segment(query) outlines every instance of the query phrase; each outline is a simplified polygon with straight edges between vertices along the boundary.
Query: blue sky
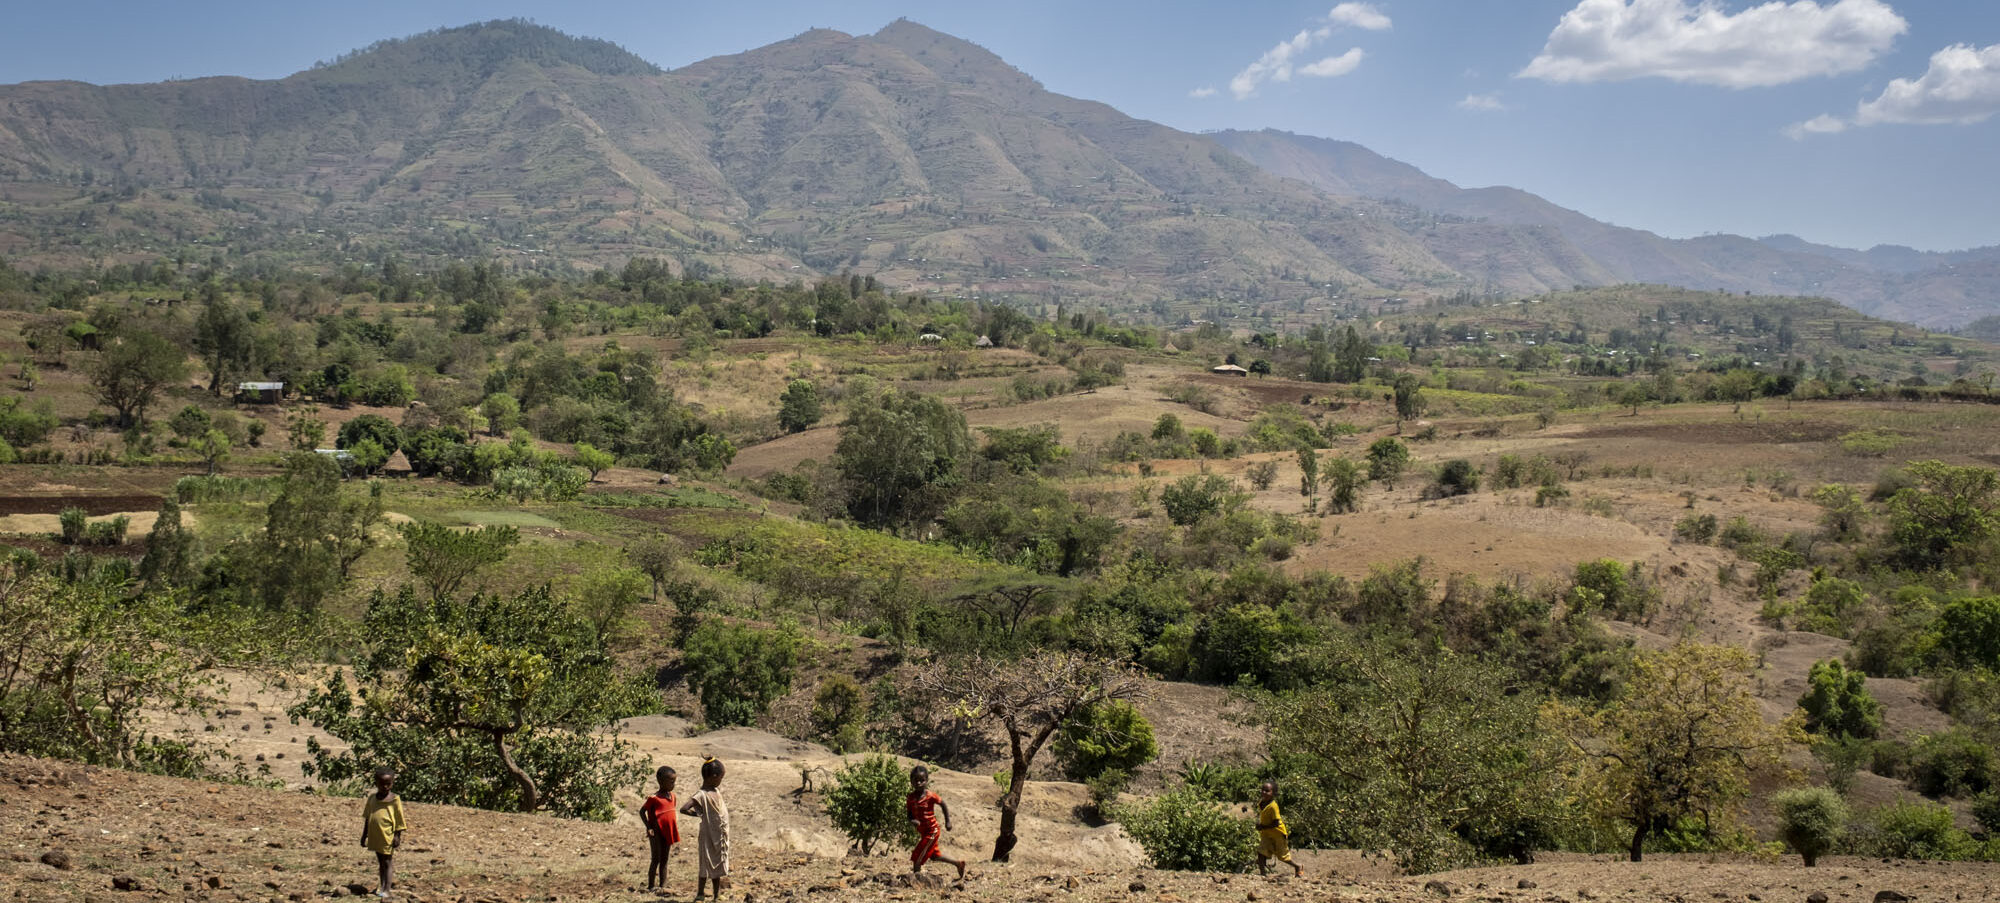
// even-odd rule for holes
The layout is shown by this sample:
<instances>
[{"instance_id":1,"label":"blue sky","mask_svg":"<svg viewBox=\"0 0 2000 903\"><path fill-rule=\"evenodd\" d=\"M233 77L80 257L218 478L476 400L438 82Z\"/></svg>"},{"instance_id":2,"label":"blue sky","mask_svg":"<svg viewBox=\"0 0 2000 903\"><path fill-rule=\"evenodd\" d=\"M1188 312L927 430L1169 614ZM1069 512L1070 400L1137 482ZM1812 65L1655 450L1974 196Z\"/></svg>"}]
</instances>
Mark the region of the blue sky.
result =
<instances>
[{"instance_id":1,"label":"blue sky","mask_svg":"<svg viewBox=\"0 0 2000 903\"><path fill-rule=\"evenodd\" d=\"M1682 237L1717 231L1756 235L1784 232L1853 248L1888 242L1941 250L2000 243L2000 3L1995 0L1424 0L1195 2L1191 0L1013 0L1009 3L773 0L512 2L168 3L76 1L16 4L0 37L0 83L59 78L115 83L225 74L274 79L379 39L487 19L521 16L578 35L607 38L667 68L780 40L816 26L864 34L902 16L983 45L1058 92L1103 101L1131 114L1189 130L1271 127L1357 142L1464 186L1512 184L1604 220Z\"/></svg>"}]
</instances>

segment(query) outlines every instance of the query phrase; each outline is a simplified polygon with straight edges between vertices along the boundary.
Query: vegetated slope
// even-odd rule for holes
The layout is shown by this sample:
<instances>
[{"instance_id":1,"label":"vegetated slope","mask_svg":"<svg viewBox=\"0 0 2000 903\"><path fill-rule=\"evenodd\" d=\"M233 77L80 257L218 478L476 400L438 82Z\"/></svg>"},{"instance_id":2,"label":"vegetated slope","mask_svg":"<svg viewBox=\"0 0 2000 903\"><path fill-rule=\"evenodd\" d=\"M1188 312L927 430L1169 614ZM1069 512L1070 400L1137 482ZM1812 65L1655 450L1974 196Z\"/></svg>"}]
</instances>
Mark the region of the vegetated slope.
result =
<instances>
[{"instance_id":1,"label":"vegetated slope","mask_svg":"<svg viewBox=\"0 0 2000 903\"><path fill-rule=\"evenodd\" d=\"M982 49L905 21L861 38L823 30L664 74L612 46L517 22L492 22L389 42L275 82L220 78L150 85L23 84L0 89L0 196L5 200L0 253L61 260L87 246L142 259L192 243L322 263L383 253L468 255L500 248L519 256L618 260L637 253L665 254L754 279L855 268L910 286L1151 301L1159 293L1307 296L1327 289L1454 284L1462 280L1407 233L1367 213L1375 203L1346 204L1264 173L1206 140L1052 93Z\"/></svg>"},{"instance_id":2,"label":"vegetated slope","mask_svg":"<svg viewBox=\"0 0 2000 903\"><path fill-rule=\"evenodd\" d=\"M1812 244L1788 235L1754 240L1729 234L1677 240L1605 223L1523 191L1505 186L1465 189L1350 142L1265 130L1256 132L1222 131L1208 137L1274 174L1296 179L1335 194L1392 199L1425 209L1493 224L1552 230L1598 270L1574 264L1550 271L1576 274L1570 284L1545 283L1547 289L1627 280L1769 294L1825 295L1874 315L1932 326L1960 325L1992 310L1996 275L1991 265L2000 250L1988 248L1942 255L1886 246L1863 252ZM1451 234L1426 237L1427 247L1471 277L1482 275L1460 264L1463 256L1438 248ZM1498 256L1508 247L1490 239L1472 242L1473 247ZM1510 289L1501 279L1491 284Z\"/></svg>"}]
</instances>

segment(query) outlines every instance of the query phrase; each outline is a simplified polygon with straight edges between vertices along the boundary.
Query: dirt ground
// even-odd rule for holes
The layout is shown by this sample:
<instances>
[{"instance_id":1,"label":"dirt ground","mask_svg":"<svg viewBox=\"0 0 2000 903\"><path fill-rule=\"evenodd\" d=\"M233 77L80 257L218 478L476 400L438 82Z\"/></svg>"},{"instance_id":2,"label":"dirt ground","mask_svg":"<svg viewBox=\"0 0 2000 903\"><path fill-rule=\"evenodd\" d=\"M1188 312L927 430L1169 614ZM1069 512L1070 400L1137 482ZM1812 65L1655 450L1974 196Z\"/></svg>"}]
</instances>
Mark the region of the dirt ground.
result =
<instances>
[{"instance_id":1,"label":"dirt ground","mask_svg":"<svg viewBox=\"0 0 2000 903\"><path fill-rule=\"evenodd\" d=\"M722 786L732 808L732 900L778 900L1144 901L1198 903L1247 900L1400 903L1454 899L1532 903L1674 901L1803 901L1817 891L1831 901L1869 901L1888 889L1916 901L1993 900L2000 868L1990 864L1874 861L1834 856L1807 870L1794 858L1766 863L1744 857L1654 856L1639 864L1604 856L1554 855L1534 865L1485 868L1414 877L1394 877L1382 862L1345 851L1298 853L1305 878L1160 872L1140 866L1116 826L1054 835L1031 820L1011 865L983 861L992 826L979 793L952 782L939 787L946 799L960 801L945 849L972 861L964 888L944 885L950 867L930 866L924 881L910 882L903 849L877 850L872 857L803 848L816 800L759 777L785 765L744 755ZM373 864L358 844L360 800L173 779L7 756L0 770L0 895L34 901L145 899L306 901L372 891ZM425 903L660 899L641 890L645 861L642 834L628 816L611 825L408 803L411 830L398 857L398 899ZM670 901L691 898L694 870L685 843L670 864Z\"/></svg>"}]
</instances>

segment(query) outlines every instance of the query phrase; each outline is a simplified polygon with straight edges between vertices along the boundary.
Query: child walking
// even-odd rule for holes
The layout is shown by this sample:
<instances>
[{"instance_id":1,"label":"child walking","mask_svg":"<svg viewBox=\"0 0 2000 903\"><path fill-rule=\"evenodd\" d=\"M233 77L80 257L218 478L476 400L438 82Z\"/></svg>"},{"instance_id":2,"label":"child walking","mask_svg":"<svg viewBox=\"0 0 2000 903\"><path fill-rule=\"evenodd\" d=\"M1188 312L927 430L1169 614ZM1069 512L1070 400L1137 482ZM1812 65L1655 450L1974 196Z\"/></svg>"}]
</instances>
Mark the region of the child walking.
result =
<instances>
[{"instance_id":1,"label":"child walking","mask_svg":"<svg viewBox=\"0 0 2000 903\"><path fill-rule=\"evenodd\" d=\"M363 846L375 853L378 867L378 898L389 899L393 885L393 857L407 826L400 798L392 791L396 775L393 769L377 768L374 774L376 792L367 798L363 812L364 827L361 842Z\"/></svg>"},{"instance_id":2,"label":"child walking","mask_svg":"<svg viewBox=\"0 0 2000 903\"><path fill-rule=\"evenodd\" d=\"M702 786L680 809L681 813L697 817L702 821L698 836L698 879L696 899L702 899L704 888L711 888L712 898L718 900L729 885L729 815L719 790L725 771L723 763L716 758L706 758L701 768Z\"/></svg>"},{"instance_id":3,"label":"child walking","mask_svg":"<svg viewBox=\"0 0 2000 903\"><path fill-rule=\"evenodd\" d=\"M666 881L668 862L672 846L679 842L676 801L674 793L677 777L675 769L662 765L656 772L658 791L643 802L640 813L649 843L651 859L648 872L646 890L651 891L663 889Z\"/></svg>"},{"instance_id":4,"label":"child walking","mask_svg":"<svg viewBox=\"0 0 2000 903\"><path fill-rule=\"evenodd\" d=\"M1283 820L1276 798L1275 783L1266 781L1260 787L1260 807L1257 827L1259 838L1256 858L1260 875L1267 874L1268 861L1273 859L1292 865L1296 877L1302 877L1304 869L1294 861L1288 848L1288 829Z\"/></svg>"},{"instance_id":5,"label":"child walking","mask_svg":"<svg viewBox=\"0 0 2000 903\"><path fill-rule=\"evenodd\" d=\"M939 860L955 866L958 873L958 880L961 884L965 881L966 861L948 857L940 850L941 832L936 813L941 811L943 815L943 830L950 830L951 820L948 807L937 793L930 791L928 768L920 764L912 768L910 776L911 791L906 798L906 810L910 823L919 832L919 839L911 856L913 874L921 873L923 866L930 861Z\"/></svg>"}]
</instances>

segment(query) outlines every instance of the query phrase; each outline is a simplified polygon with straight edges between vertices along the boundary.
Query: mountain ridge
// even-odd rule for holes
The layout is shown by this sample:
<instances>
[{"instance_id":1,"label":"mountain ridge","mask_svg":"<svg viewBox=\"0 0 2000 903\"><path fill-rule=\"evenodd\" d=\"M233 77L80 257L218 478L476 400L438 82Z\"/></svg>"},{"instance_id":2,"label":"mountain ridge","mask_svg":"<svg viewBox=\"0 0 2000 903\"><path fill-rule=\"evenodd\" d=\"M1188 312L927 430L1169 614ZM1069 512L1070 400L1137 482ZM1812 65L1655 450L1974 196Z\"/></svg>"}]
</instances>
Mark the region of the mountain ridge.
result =
<instances>
[{"instance_id":1,"label":"mountain ridge","mask_svg":"<svg viewBox=\"0 0 2000 903\"><path fill-rule=\"evenodd\" d=\"M1932 267L1892 275L1862 268L1872 252L1762 244L1746 239L1676 241L1608 225L1510 188L1462 189L1354 144L1271 132L1193 135L1056 92L981 46L902 18L864 36L817 28L775 43L665 71L610 42L572 36L520 20L497 20L384 41L280 79L212 78L117 87L42 81L0 87L0 253L34 264L150 259L167 248L317 266L393 255L510 257L531 266L614 266L635 255L671 258L684 270L756 280L853 271L911 288L1046 303L1074 297L1117 307L1209 298L1306 305L1397 294L1431 297L1466 291L1523 294L1627 280L1798 294L1827 293L1874 313L1936 324L1974 319L1988 294ZM1917 287L1931 306L1903 304L1881 284L1893 278Z\"/></svg>"}]
</instances>

